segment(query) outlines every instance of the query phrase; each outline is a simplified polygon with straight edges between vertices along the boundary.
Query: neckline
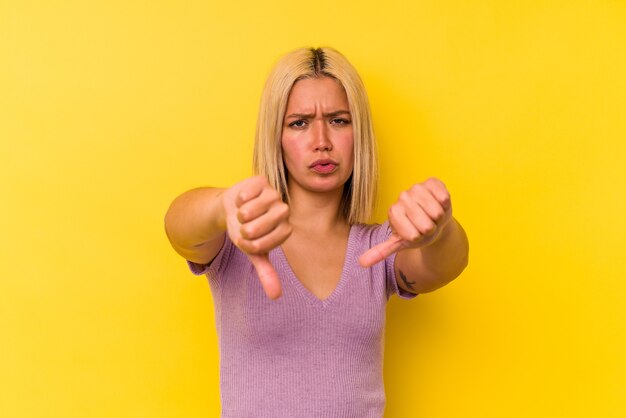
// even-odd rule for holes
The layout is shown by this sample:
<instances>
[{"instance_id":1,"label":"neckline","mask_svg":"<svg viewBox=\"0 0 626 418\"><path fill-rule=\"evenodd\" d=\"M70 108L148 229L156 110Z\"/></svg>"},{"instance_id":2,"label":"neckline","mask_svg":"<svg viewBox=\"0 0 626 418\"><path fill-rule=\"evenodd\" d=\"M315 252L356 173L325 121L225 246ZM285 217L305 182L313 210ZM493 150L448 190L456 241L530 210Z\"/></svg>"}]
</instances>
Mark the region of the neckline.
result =
<instances>
[{"instance_id":1,"label":"neckline","mask_svg":"<svg viewBox=\"0 0 626 418\"><path fill-rule=\"evenodd\" d=\"M330 305L341 293L347 279L346 271L349 263L353 255L353 243L354 225L350 225L349 234L342 268L339 279L335 287L329 296L324 299L321 299L316 296L302 284L295 274L281 246L276 247L277 253L286 273L288 278L306 301L312 305L324 308Z\"/></svg>"}]
</instances>

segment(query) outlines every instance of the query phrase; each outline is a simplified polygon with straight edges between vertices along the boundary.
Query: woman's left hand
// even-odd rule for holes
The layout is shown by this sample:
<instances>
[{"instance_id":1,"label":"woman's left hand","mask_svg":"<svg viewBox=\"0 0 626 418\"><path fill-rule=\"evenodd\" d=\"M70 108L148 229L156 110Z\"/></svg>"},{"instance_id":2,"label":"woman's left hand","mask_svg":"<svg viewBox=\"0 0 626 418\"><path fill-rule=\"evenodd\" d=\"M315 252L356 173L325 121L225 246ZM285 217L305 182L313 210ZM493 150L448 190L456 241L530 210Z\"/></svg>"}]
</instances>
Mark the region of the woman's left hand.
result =
<instances>
[{"instance_id":1,"label":"woman's left hand","mask_svg":"<svg viewBox=\"0 0 626 418\"><path fill-rule=\"evenodd\" d=\"M415 184L408 190L401 193L398 201L391 206L388 212L388 217L392 232L388 240L373 247L360 256L359 261L362 266L369 267L381 261L394 253L404 249L427 246L436 240L452 217L452 209L450 195L443 182L435 178L430 178L422 183Z\"/></svg>"}]
</instances>

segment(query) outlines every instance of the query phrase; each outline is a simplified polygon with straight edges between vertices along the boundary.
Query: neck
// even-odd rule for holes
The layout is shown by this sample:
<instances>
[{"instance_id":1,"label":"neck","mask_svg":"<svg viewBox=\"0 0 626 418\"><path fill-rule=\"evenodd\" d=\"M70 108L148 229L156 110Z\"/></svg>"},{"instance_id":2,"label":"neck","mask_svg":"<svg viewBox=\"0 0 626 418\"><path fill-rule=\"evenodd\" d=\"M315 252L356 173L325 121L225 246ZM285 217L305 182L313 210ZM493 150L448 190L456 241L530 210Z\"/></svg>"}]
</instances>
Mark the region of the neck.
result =
<instances>
[{"instance_id":1,"label":"neck","mask_svg":"<svg viewBox=\"0 0 626 418\"><path fill-rule=\"evenodd\" d=\"M293 187L290 191L290 223L296 229L304 230L317 233L323 233L335 230L339 227L346 227L348 223L341 212L342 189L325 193L311 193Z\"/></svg>"}]
</instances>

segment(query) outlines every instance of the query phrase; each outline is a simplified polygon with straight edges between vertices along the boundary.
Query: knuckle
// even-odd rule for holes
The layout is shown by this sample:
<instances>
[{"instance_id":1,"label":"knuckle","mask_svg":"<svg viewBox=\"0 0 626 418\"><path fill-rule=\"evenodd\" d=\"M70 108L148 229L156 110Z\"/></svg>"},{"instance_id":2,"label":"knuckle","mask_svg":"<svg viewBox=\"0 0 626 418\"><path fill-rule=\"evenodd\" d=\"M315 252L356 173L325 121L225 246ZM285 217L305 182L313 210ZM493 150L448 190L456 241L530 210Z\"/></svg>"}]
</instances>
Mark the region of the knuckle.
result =
<instances>
[{"instance_id":1,"label":"knuckle","mask_svg":"<svg viewBox=\"0 0 626 418\"><path fill-rule=\"evenodd\" d=\"M433 211L433 215L434 219L438 222L444 219L445 215L445 211L444 211L440 208L438 208Z\"/></svg>"},{"instance_id":2,"label":"knuckle","mask_svg":"<svg viewBox=\"0 0 626 418\"><path fill-rule=\"evenodd\" d=\"M282 218L286 218L288 217L290 212L289 207L287 204L283 203L281 203L278 208L279 214L281 217Z\"/></svg>"},{"instance_id":3,"label":"knuckle","mask_svg":"<svg viewBox=\"0 0 626 418\"><path fill-rule=\"evenodd\" d=\"M248 251L249 253L256 254L260 252L261 248L261 247L258 241L249 241L248 246Z\"/></svg>"},{"instance_id":4,"label":"knuckle","mask_svg":"<svg viewBox=\"0 0 626 418\"><path fill-rule=\"evenodd\" d=\"M283 203L280 195L274 189L268 188L264 190L264 194L269 206L277 206Z\"/></svg>"},{"instance_id":5,"label":"knuckle","mask_svg":"<svg viewBox=\"0 0 626 418\"><path fill-rule=\"evenodd\" d=\"M443 186L443 182L437 178L435 177L430 177L424 182L427 183L428 185L437 186Z\"/></svg>"},{"instance_id":6,"label":"knuckle","mask_svg":"<svg viewBox=\"0 0 626 418\"><path fill-rule=\"evenodd\" d=\"M436 228L436 227L432 222L427 224L423 227L423 231L422 231L424 235L430 235L435 232Z\"/></svg>"},{"instance_id":7,"label":"knuckle","mask_svg":"<svg viewBox=\"0 0 626 418\"><path fill-rule=\"evenodd\" d=\"M237 217L240 222L246 222L249 218L250 214L248 210L241 210L241 208L238 212Z\"/></svg>"},{"instance_id":8,"label":"knuckle","mask_svg":"<svg viewBox=\"0 0 626 418\"><path fill-rule=\"evenodd\" d=\"M275 199L281 199L281 195L279 191L274 188L269 182L266 182L265 186L264 184L264 191L274 198Z\"/></svg>"},{"instance_id":9,"label":"knuckle","mask_svg":"<svg viewBox=\"0 0 626 418\"><path fill-rule=\"evenodd\" d=\"M245 239L250 239L251 234L250 231L251 228L246 226L242 226L241 228L240 226L240 232L241 236Z\"/></svg>"},{"instance_id":10,"label":"knuckle","mask_svg":"<svg viewBox=\"0 0 626 418\"><path fill-rule=\"evenodd\" d=\"M241 250L246 253L250 253L250 242L242 238L241 238L237 240L236 246Z\"/></svg>"},{"instance_id":11,"label":"knuckle","mask_svg":"<svg viewBox=\"0 0 626 418\"><path fill-rule=\"evenodd\" d=\"M271 186L267 185L265 185L263 189L263 194L266 199L271 202L274 202L280 200L280 197L278 193Z\"/></svg>"},{"instance_id":12,"label":"knuckle","mask_svg":"<svg viewBox=\"0 0 626 418\"><path fill-rule=\"evenodd\" d=\"M418 232L420 231L417 231L410 233L406 238L407 241L414 242L418 241L422 236L423 235Z\"/></svg>"}]
</instances>

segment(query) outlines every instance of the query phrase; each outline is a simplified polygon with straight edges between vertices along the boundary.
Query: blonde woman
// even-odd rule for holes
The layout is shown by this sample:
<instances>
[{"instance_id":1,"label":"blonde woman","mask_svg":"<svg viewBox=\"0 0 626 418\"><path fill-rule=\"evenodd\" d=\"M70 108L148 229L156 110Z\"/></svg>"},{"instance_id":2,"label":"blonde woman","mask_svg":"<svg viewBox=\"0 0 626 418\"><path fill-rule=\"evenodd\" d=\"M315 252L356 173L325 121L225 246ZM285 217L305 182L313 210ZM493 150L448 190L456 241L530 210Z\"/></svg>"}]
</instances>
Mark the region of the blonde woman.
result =
<instances>
[{"instance_id":1,"label":"blonde woman","mask_svg":"<svg viewBox=\"0 0 626 418\"><path fill-rule=\"evenodd\" d=\"M166 214L166 231L175 250L187 260L194 274L207 274L215 303L215 315L219 341L222 417L383 417L385 399L382 372L385 305L393 293L407 299L439 288L460 275L468 261L467 236L452 215L451 199L445 185L434 177L411 187L389 209L386 223L368 225L375 201L377 176L376 149L367 95L357 72L340 53L330 48L299 49L281 58L270 75L262 95L254 153L255 175L228 188L202 188L189 191L176 198Z\"/></svg>"}]
</instances>

